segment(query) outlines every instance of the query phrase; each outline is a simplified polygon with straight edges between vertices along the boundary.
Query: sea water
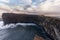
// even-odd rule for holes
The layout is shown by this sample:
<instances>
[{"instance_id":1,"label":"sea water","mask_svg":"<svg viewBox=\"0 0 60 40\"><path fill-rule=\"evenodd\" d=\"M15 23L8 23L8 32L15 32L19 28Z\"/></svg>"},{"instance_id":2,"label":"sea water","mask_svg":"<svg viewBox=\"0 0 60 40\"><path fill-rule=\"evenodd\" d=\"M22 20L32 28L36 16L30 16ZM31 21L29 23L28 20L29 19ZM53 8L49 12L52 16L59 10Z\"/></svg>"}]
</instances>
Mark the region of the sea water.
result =
<instances>
[{"instance_id":1,"label":"sea water","mask_svg":"<svg viewBox=\"0 0 60 40\"><path fill-rule=\"evenodd\" d=\"M20 30L20 27L26 28L25 27L30 26L30 25L37 25L32 23L16 23L16 24L13 24L13 23L12 24L6 24L5 26L3 21L0 21L0 40L33 40L34 39L34 35L35 35L34 32L32 30L29 31L29 30L25 30L25 29ZM19 24L20 26L18 26ZM18 26L18 27L17 26Z\"/></svg>"},{"instance_id":2,"label":"sea water","mask_svg":"<svg viewBox=\"0 0 60 40\"><path fill-rule=\"evenodd\" d=\"M4 25L4 22L2 21L0 21L0 40L33 40L35 35L35 33L33 32L34 31L28 28L29 27L35 28L36 27L36 24L32 23L20 23L12 24L14 23ZM36 28L40 33L41 35L45 35L46 34L41 34L43 32L44 33L46 32L42 29L44 28L39 27L41 28ZM58 31L57 31L55 27L54 29L57 36L58 40L60 40L60 36ZM26 27L27 29L28 30L25 29ZM48 37L47 36L47 38L48 38Z\"/></svg>"}]
</instances>

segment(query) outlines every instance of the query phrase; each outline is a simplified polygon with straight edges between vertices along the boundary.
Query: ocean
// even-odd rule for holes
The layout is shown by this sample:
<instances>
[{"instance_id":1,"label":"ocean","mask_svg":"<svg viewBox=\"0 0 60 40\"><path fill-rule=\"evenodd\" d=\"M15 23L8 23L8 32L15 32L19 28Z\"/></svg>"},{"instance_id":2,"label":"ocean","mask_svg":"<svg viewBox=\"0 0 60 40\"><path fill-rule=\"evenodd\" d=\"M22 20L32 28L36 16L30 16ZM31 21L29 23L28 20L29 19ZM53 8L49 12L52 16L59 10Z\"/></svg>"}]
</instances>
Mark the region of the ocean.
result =
<instances>
[{"instance_id":1,"label":"ocean","mask_svg":"<svg viewBox=\"0 0 60 40\"><path fill-rule=\"evenodd\" d=\"M0 21L0 40L33 40L35 35L34 32L32 30L25 29L27 27L33 25L33 26L37 24L33 24L33 23L16 23L16 24L7 24L7 25L4 25L4 22L3 21ZM26 26L27 25L27 26ZM23 29L24 28L24 29Z\"/></svg>"},{"instance_id":2,"label":"ocean","mask_svg":"<svg viewBox=\"0 0 60 40\"><path fill-rule=\"evenodd\" d=\"M0 21L0 40L34 40L35 35L37 35L44 38L46 40L52 40L52 37L48 34L47 33L42 26L39 26L33 23L20 23L12 24L14 23L4 25L4 22L2 21Z\"/></svg>"}]
</instances>

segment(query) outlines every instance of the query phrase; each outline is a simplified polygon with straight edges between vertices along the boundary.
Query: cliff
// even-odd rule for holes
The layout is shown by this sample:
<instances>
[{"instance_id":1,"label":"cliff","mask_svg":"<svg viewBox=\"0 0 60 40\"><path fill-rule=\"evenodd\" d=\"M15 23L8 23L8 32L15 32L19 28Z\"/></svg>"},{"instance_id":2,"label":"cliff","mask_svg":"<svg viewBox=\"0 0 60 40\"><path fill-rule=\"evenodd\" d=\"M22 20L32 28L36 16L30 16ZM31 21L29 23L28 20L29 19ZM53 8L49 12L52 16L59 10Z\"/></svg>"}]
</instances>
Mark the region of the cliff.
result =
<instances>
[{"instance_id":1,"label":"cliff","mask_svg":"<svg viewBox=\"0 0 60 40\"><path fill-rule=\"evenodd\" d=\"M53 38L51 39L58 40L60 39L60 34L59 36L60 32L60 19L55 17L51 17L40 15L34 15L24 14L20 14L8 13L10 14L6 13L3 13L2 17L4 22L4 24L16 23L20 22L21 23L34 23L38 25L43 27L48 34Z\"/></svg>"}]
</instances>

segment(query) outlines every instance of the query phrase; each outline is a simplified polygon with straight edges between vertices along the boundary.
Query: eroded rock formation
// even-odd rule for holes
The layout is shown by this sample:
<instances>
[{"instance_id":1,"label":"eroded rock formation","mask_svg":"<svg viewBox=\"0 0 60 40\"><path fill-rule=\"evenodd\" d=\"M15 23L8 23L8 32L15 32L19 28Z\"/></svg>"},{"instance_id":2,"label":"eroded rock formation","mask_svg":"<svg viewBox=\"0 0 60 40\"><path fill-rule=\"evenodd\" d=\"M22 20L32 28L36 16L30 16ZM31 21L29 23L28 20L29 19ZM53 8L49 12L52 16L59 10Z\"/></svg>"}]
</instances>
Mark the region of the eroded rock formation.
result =
<instances>
[{"instance_id":1,"label":"eroded rock formation","mask_svg":"<svg viewBox=\"0 0 60 40\"><path fill-rule=\"evenodd\" d=\"M5 24L16 23L20 23L18 22L23 23L35 23L35 24L43 26L47 33L51 35L53 39L54 37L54 40L59 40L60 38L60 19L58 18L50 17L39 15L32 15L24 14L20 14L8 13L3 13L2 17Z\"/></svg>"}]
</instances>

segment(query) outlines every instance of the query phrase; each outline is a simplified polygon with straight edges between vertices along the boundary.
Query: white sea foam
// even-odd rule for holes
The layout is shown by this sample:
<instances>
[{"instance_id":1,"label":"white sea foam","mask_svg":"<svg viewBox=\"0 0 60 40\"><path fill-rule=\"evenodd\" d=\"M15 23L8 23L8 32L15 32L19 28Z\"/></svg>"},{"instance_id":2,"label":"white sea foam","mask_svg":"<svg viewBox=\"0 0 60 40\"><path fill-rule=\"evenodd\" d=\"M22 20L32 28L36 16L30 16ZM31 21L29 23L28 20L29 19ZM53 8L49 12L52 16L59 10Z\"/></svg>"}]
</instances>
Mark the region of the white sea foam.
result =
<instances>
[{"instance_id":1,"label":"white sea foam","mask_svg":"<svg viewBox=\"0 0 60 40\"><path fill-rule=\"evenodd\" d=\"M33 23L20 23L12 24L14 23L10 24L6 24L5 26L3 21L0 21L0 31L2 29L13 28L17 27L17 25L20 25L24 27L27 25L37 25Z\"/></svg>"}]
</instances>

